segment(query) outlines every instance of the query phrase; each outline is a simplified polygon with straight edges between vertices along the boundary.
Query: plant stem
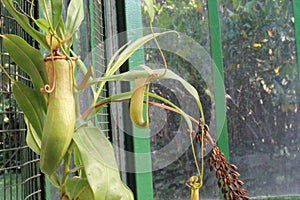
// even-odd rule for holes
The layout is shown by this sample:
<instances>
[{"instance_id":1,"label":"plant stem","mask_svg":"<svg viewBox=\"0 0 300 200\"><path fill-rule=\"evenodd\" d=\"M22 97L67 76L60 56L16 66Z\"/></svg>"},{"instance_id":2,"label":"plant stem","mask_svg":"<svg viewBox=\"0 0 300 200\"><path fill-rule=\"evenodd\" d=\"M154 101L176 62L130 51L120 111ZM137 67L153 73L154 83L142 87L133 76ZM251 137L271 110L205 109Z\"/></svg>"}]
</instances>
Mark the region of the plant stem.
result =
<instances>
[{"instance_id":1,"label":"plant stem","mask_svg":"<svg viewBox=\"0 0 300 200\"><path fill-rule=\"evenodd\" d=\"M72 141L66 154L64 158L63 171L63 175L60 188L60 193L62 196L65 192L65 189L67 181L69 177L70 169L71 157L73 150L75 146L75 143Z\"/></svg>"},{"instance_id":2,"label":"plant stem","mask_svg":"<svg viewBox=\"0 0 300 200\"><path fill-rule=\"evenodd\" d=\"M103 101L91 107L82 114L82 119L86 119L86 118L92 110L96 109L96 108L100 107L109 103L118 102L124 102L129 101L129 99L125 99L123 100L111 100ZM154 106L156 106L162 108L166 110L169 110L175 113L180 114L182 113L178 110L172 107L165 105L161 103L150 101L148 103ZM208 140L208 141L212 146L216 145L216 143L212 137L208 132L206 136ZM192 122L194 122L198 127L200 124L200 122L194 118L190 116L189 117ZM149 94L151 94L150 92Z\"/></svg>"},{"instance_id":3,"label":"plant stem","mask_svg":"<svg viewBox=\"0 0 300 200\"><path fill-rule=\"evenodd\" d=\"M80 94L76 92L74 92L75 106L75 113L76 119L81 117L79 116L81 115L80 112L80 107L79 96Z\"/></svg>"}]
</instances>

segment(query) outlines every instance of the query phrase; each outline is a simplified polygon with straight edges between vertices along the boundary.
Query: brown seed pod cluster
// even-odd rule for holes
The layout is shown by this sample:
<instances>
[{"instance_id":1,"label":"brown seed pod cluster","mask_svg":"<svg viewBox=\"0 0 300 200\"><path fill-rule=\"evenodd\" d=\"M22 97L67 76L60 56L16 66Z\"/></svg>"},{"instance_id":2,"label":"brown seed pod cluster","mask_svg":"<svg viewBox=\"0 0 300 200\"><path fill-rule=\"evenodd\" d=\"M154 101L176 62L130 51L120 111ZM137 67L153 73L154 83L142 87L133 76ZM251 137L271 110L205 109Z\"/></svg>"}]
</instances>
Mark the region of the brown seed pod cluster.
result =
<instances>
[{"instance_id":1,"label":"brown seed pod cluster","mask_svg":"<svg viewBox=\"0 0 300 200\"><path fill-rule=\"evenodd\" d=\"M225 200L250 200L250 198L246 196L247 194L247 190L240 188L245 184L239 178L240 174L237 172L238 168L238 167L233 164L228 163L224 155L219 149L217 145L214 145L208 161L209 162L210 170L216 169L216 176L218 179L218 184L219 188L220 188Z\"/></svg>"},{"instance_id":2,"label":"brown seed pod cluster","mask_svg":"<svg viewBox=\"0 0 300 200\"><path fill-rule=\"evenodd\" d=\"M202 139L202 134L204 134L203 139L204 140L203 145L204 145L203 148L204 153L203 151L204 155L206 151L206 149L207 144L209 144L208 136L210 134L208 133L209 131L209 126L206 124L203 125L202 120L201 118L200 118L198 126L198 130L195 136L195 139L197 143L201 143Z\"/></svg>"}]
</instances>

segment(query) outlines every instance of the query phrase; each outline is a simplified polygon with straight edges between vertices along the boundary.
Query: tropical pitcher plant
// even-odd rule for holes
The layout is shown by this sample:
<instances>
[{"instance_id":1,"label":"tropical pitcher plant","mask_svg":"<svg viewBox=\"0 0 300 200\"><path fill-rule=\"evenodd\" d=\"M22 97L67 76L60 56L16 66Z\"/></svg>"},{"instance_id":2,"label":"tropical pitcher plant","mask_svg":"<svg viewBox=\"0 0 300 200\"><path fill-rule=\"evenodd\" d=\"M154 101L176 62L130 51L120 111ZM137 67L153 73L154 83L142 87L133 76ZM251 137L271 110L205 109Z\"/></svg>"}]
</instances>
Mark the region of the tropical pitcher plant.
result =
<instances>
[{"instance_id":1,"label":"tropical pitcher plant","mask_svg":"<svg viewBox=\"0 0 300 200\"><path fill-rule=\"evenodd\" d=\"M205 123L202 106L198 93L194 87L178 75L167 68L167 64L156 38L162 35L174 33L174 31L155 33L152 28L152 22L155 15L154 0L144 0L148 13L152 33L127 44L119 49L108 63L105 72L102 77L93 77L93 68L87 68L72 49L73 37L84 18L83 0L71 0L67 8L66 18L62 16L64 0L45 0L31 1L31 12L34 4L38 4L44 16L35 20L32 14L26 15L16 9L12 0L2 0L3 5L22 28L45 49L48 54L45 58L40 50L31 46L19 36L12 34L1 35L3 44L10 56L30 77L33 87L29 87L7 75L13 81L13 94L18 104L24 112L27 129L27 135L26 140L29 147L40 156L40 169L48 178L53 185L58 188L60 199L96 200L107 199L133 199L133 192L121 181L112 145L99 128L92 125L89 121L104 105L113 102L130 100L130 118L135 126L143 128L149 126L148 113L148 105L150 104L181 114L188 126L189 137L193 151L197 171L195 175L187 179L186 185L191 189L191 200L199 200L199 189L202 185L203 169L203 157L199 168L193 144L194 138L202 144L202 156L207 142L214 147L208 161L212 169L216 169L219 186L226 199L247 199L246 190L239 188L244 184L239 179L236 166L228 163L209 133L208 127ZM201 120L195 120L170 101L149 91L150 81L158 79L172 79L180 82L196 101L201 115ZM119 74L115 74L125 61L138 49L151 40L154 40L164 61L164 68L154 70L144 65L140 70L133 70ZM132 81L134 85L133 91L118 94L102 99L98 97L107 81ZM92 88L95 94L93 103L88 110L80 111L79 96L86 88ZM86 75L79 84L73 73L77 67ZM159 100L163 103L156 103L149 101L149 96ZM193 122L198 129L197 134L193 134ZM32 20L39 29L38 31L28 22ZM74 156L74 164L70 162Z\"/></svg>"}]
</instances>

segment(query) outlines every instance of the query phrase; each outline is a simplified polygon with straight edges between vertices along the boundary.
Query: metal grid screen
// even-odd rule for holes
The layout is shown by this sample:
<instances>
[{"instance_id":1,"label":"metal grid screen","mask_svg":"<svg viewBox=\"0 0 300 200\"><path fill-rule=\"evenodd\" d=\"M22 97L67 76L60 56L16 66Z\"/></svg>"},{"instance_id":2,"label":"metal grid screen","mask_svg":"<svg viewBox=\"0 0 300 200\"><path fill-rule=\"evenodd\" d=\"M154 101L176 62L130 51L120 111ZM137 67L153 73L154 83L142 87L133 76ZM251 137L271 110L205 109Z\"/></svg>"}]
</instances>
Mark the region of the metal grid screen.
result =
<instances>
[{"instance_id":1,"label":"metal grid screen","mask_svg":"<svg viewBox=\"0 0 300 200\"><path fill-rule=\"evenodd\" d=\"M0 135L0 200L43 199L43 194L41 189L43 186L43 181L42 176L39 171L38 160L39 162L38 156L32 152L26 144L26 128L22 111L18 107L12 95L12 83L4 74L1 69L0 78L0 128L1 126ZM19 35L26 40L32 45L36 45L33 41L17 24L9 15L5 9L0 4L1 25L0 30L2 34L10 33ZM2 41L0 39L0 61L2 66L9 72L10 76L23 82L30 85L30 81L24 72L22 72L10 58L2 45ZM15 5L26 13L29 13L30 3L24 0L14 2Z\"/></svg>"},{"instance_id":2,"label":"metal grid screen","mask_svg":"<svg viewBox=\"0 0 300 200\"><path fill-rule=\"evenodd\" d=\"M84 6L85 18L78 32L78 40L76 40L74 47L77 53L84 62L86 66L92 66L95 72L94 77L101 77L105 70L105 65L104 40L104 31L103 12L104 6L102 1L89 0L84 2ZM99 126L106 135L109 135L109 121L108 106L104 106L98 114L95 119L95 125ZM81 110L83 111L87 109L93 99L93 95L91 91L85 91L81 97ZM107 96L107 89L104 89L102 93L100 98L103 98ZM81 72L78 72L78 77L82 76Z\"/></svg>"},{"instance_id":3,"label":"metal grid screen","mask_svg":"<svg viewBox=\"0 0 300 200\"><path fill-rule=\"evenodd\" d=\"M105 70L106 62L105 64L104 41L104 34L103 13L103 5L102 1L93 1L93 6L94 10L92 25L92 34L93 32L92 38L94 38L94 40L92 44L92 48L93 48L91 52L93 54L94 58L94 62L96 74L99 77L103 75ZM101 110L103 111L98 114L98 123L106 135L109 135L110 131L109 123L108 122L109 116L109 112L108 105ZM102 93L100 97L106 97L108 92L106 88Z\"/></svg>"}]
</instances>

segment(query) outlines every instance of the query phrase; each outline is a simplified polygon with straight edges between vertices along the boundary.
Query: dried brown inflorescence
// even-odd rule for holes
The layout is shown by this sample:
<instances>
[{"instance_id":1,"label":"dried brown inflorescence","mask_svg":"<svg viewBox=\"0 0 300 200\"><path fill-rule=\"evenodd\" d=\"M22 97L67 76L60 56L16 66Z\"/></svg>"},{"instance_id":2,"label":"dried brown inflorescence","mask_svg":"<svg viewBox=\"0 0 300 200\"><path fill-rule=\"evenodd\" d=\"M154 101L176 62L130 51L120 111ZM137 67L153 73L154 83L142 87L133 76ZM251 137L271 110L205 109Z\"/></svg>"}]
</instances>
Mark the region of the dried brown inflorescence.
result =
<instances>
[{"instance_id":1,"label":"dried brown inflorescence","mask_svg":"<svg viewBox=\"0 0 300 200\"><path fill-rule=\"evenodd\" d=\"M198 131L195 133L193 130L193 134L197 143L202 143L202 155L204 155L206 150L206 146L209 144L213 147L208 161L210 167L210 171L216 170L216 176L218 180L218 186L222 193L225 200L251 200L247 195L247 190L240 188L245 184L239 179L240 175L237 171L239 169L236 165L228 163L224 154L221 152L216 143L213 139L210 134L208 125L204 123L202 119L200 119L197 124L198 124ZM190 181L187 181L187 186L191 187Z\"/></svg>"},{"instance_id":2,"label":"dried brown inflorescence","mask_svg":"<svg viewBox=\"0 0 300 200\"><path fill-rule=\"evenodd\" d=\"M216 143L212 138L209 133L209 128L207 124L203 123L202 119L200 119L198 125L198 131L195 136L196 142L199 143L203 140L203 153L205 153L206 147L209 144L213 146L208 162L209 162L210 170L216 170L216 176L218 180L218 185L223 195L225 200L250 200L250 198L246 196L247 194L247 190L240 188L245 184L239 179L240 175L237 171L238 169L236 165L228 163L226 159L224 154L221 152Z\"/></svg>"},{"instance_id":3,"label":"dried brown inflorescence","mask_svg":"<svg viewBox=\"0 0 300 200\"><path fill-rule=\"evenodd\" d=\"M250 198L246 196L247 194L247 190L240 188L245 184L239 179L240 175L237 171L238 167L233 164L228 163L224 155L219 149L217 145L214 145L208 161L209 163L210 169L211 171L215 169L216 171L216 176L218 179L218 185L224 197L224 199L235 200L250 200Z\"/></svg>"},{"instance_id":4,"label":"dried brown inflorescence","mask_svg":"<svg viewBox=\"0 0 300 200\"><path fill-rule=\"evenodd\" d=\"M203 138L203 154L205 154L206 150L207 143L208 145L209 143L212 144L212 145L216 143L214 141L211 137L209 133L209 126L207 124L203 124L201 117L198 124L198 131L195 136L196 141L197 143L201 143L201 142ZM203 132L203 136L202 134Z\"/></svg>"}]
</instances>

